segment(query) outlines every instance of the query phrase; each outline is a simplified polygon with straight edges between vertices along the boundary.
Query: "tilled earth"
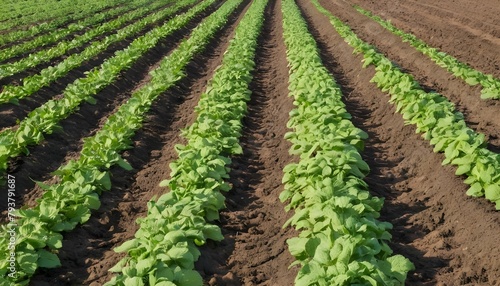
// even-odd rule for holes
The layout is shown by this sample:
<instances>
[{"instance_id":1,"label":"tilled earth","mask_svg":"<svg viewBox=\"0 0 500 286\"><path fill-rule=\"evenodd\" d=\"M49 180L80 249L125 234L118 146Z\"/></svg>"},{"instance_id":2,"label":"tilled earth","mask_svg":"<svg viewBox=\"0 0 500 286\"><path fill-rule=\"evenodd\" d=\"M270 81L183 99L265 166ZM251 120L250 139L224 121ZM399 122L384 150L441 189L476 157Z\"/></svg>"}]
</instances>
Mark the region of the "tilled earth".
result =
<instances>
[{"instance_id":1,"label":"tilled earth","mask_svg":"<svg viewBox=\"0 0 500 286\"><path fill-rule=\"evenodd\" d=\"M345 102L356 126L370 134L363 155L372 170L366 179L373 195L386 198L380 219L393 223L391 247L397 253L408 257L417 268L408 275L407 285L500 285L500 249L497 244L500 231L500 215L487 200L467 197L463 178L454 175L455 167L441 166L443 155L433 153L432 148L411 126L405 126L402 118L388 101L389 97L368 81L374 76L374 67L362 68L361 60L336 32L327 19L307 0L297 0L312 34L316 39L324 64L342 87ZM250 87L253 93L248 109L241 141L244 153L233 158L230 182L234 188L228 194L219 224L225 237L225 241L207 243L196 266L208 285L292 285L298 269L289 267L293 260L287 249L286 239L298 234L295 230L281 227L289 217L278 197L283 188L281 181L283 166L298 159L288 154L290 143L283 139L293 100L287 96L288 70L282 34L281 0L270 0L255 60L254 79ZM166 191L157 184L169 176L169 163L177 158L173 146L184 142L179 131L193 122L196 115L193 111L207 83L221 59L236 26L250 4L247 0L234 13L226 26L210 43L208 49L194 59L187 69L188 77L158 99L141 130L134 137L134 147L123 155L135 167L133 171L112 169L113 189L101 195L102 205L87 223L64 235L63 247L60 252L62 268L38 271L30 285L101 285L112 277L108 271L122 256L112 249L131 238L137 229L135 220L146 214L146 201ZM500 77L500 7L496 0L484 0L480 3L464 0L430 1L404 1L320 0L326 9L348 23L356 33L416 78L425 89L439 92L453 102L471 127L487 136L490 150L500 151L500 116L498 102L480 100L478 87L470 87L452 76L373 21L352 8L353 3L393 21L397 27L413 33L431 45L449 53L479 70ZM113 85L96 95L97 105L83 104L79 111L62 122L64 132L48 135L44 144L30 149L30 155L13 160L10 171L18 178L27 178L17 183L24 204L33 205L42 192L29 178L42 181L51 180L50 172L78 154L84 137L94 134L112 112L150 78L148 74L201 20L200 16L188 27L166 39L145 56ZM49 97L60 95L65 83L71 82L83 72L74 71L51 87L43 90L21 107L2 107L1 114L13 116L0 121L1 128L15 124L15 117L21 117ZM113 48L127 46L122 43Z\"/></svg>"}]
</instances>

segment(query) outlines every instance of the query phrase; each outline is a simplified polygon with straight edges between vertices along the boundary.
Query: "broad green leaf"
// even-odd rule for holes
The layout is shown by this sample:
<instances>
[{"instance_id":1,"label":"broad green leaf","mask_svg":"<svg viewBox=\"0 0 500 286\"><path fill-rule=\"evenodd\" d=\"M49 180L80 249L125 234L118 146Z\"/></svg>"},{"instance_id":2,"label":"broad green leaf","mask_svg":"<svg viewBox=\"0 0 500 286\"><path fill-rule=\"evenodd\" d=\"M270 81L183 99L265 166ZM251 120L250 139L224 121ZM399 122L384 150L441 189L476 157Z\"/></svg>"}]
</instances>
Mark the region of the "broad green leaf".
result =
<instances>
[{"instance_id":1,"label":"broad green leaf","mask_svg":"<svg viewBox=\"0 0 500 286\"><path fill-rule=\"evenodd\" d=\"M200 274L196 271L187 269L185 271L184 269L178 272L175 272L175 278L178 282L177 286L186 286L201 285L203 284L203 280Z\"/></svg>"},{"instance_id":2,"label":"broad green leaf","mask_svg":"<svg viewBox=\"0 0 500 286\"><path fill-rule=\"evenodd\" d=\"M189 257L185 255L189 253L189 249L187 248L187 244L185 245L180 244L182 243L178 243L177 245L170 249L167 253L168 255L174 259L183 259L187 257Z\"/></svg>"},{"instance_id":3,"label":"broad green leaf","mask_svg":"<svg viewBox=\"0 0 500 286\"><path fill-rule=\"evenodd\" d=\"M110 272L116 272L114 273L121 272L123 267L127 262L129 258L127 257L123 258L116 264L116 265L109 269Z\"/></svg>"},{"instance_id":4,"label":"broad green leaf","mask_svg":"<svg viewBox=\"0 0 500 286\"><path fill-rule=\"evenodd\" d=\"M212 239L212 240L217 241L221 241L225 238L224 237L221 232L221 230L218 226L214 225L208 225L203 228L203 232L206 238Z\"/></svg>"},{"instance_id":5,"label":"broad green leaf","mask_svg":"<svg viewBox=\"0 0 500 286\"><path fill-rule=\"evenodd\" d=\"M486 185L484 189L486 199L487 199L494 202L500 200L500 185L496 184L489 184L491 185Z\"/></svg>"},{"instance_id":6,"label":"broad green leaf","mask_svg":"<svg viewBox=\"0 0 500 286\"><path fill-rule=\"evenodd\" d=\"M123 244L119 246L114 249L115 252L126 252L132 249L137 247L139 244L138 240L134 239L127 241L123 243Z\"/></svg>"},{"instance_id":7,"label":"broad green leaf","mask_svg":"<svg viewBox=\"0 0 500 286\"><path fill-rule=\"evenodd\" d=\"M169 281L163 281L159 282L153 285L156 286L178 286L174 283Z\"/></svg>"},{"instance_id":8,"label":"broad green leaf","mask_svg":"<svg viewBox=\"0 0 500 286\"><path fill-rule=\"evenodd\" d=\"M306 255L306 243L307 243L309 239L305 238L294 237L287 240L288 248L291 254L297 258L300 259L299 257L302 257L305 253Z\"/></svg>"},{"instance_id":9,"label":"broad green leaf","mask_svg":"<svg viewBox=\"0 0 500 286\"><path fill-rule=\"evenodd\" d=\"M137 276L141 277L146 276L146 275L153 266L155 264L156 260L152 257L147 257L149 258L142 259L138 261L135 267L136 267L137 271Z\"/></svg>"},{"instance_id":10,"label":"broad green leaf","mask_svg":"<svg viewBox=\"0 0 500 286\"><path fill-rule=\"evenodd\" d=\"M162 180L159 185L161 187L167 187L169 184L170 180Z\"/></svg>"},{"instance_id":11,"label":"broad green leaf","mask_svg":"<svg viewBox=\"0 0 500 286\"><path fill-rule=\"evenodd\" d=\"M133 168L130 164L130 163L125 160L124 159L120 157L117 163L120 167L128 171L134 170L133 169Z\"/></svg>"},{"instance_id":12,"label":"broad green leaf","mask_svg":"<svg viewBox=\"0 0 500 286\"><path fill-rule=\"evenodd\" d=\"M140 277L127 277L124 282L124 285L129 286L144 286L144 283Z\"/></svg>"},{"instance_id":13,"label":"broad green leaf","mask_svg":"<svg viewBox=\"0 0 500 286\"><path fill-rule=\"evenodd\" d=\"M321 239L319 238L309 238L305 245L305 248L306 252L309 257L314 257L316 252L317 247L321 244Z\"/></svg>"},{"instance_id":14,"label":"broad green leaf","mask_svg":"<svg viewBox=\"0 0 500 286\"><path fill-rule=\"evenodd\" d=\"M467 77L465 80L467 84L472 85L477 85L479 82L476 77Z\"/></svg>"},{"instance_id":15,"label":"broad green leaf","mask_svg":"<svg viewBox=\"0 0 500 286\"><path fill-rule=\"evenodd\" d=\"M472 184L470 188L468 189L467 194L467 195L472 196L479 197L483 195L483 189L480 183L479 182L475 182L477 183Z\"/></svg>"},{"instance_id":16,"label":"broad green leaf","mask_svg":"<svg viewBox=\"0 0 500 286\"><path fill-rule=\"evenodd\" d=\"M410 271L415 270L415 266L406 258L401 255L395 255L390 257L389 258L388 256L387 261L390 265L391 266L392 276L395 276L400 282L404 282L406 278L406 274Z\"/></svg>"},{"instance_id":17,"label":"broad green leaf","mask_svg":"<svg viewBox=\"0 0 500 286\"><path fill-rule=\"evenodd\" d=\"M43 249L42 249L37 252L37 253L39 257L38 258L37 263L39 267L49 268L53 268L60 267L61 265L60 261L56 254L47 251Z\"/></svg>"},{"instance_id":18,"label":"broad green leaf","mask_svg":"<svg viewBox=\"0 0 500 286\"><path fill-rule=\"evenodd\" d=\"M54 248L57 249L62 247L62 238L63 238L61 234L57 233L56 233L52 235L47 239L46 243L50 248Z\"/></svg>"},{"instance_id":19,"label":"broad green leaf","mask_svg":"<svg viewBox=\"0 0 500 286\"><path fill-rule=\"evenodd\" d=\"M468 173L471 169L471 165L462 165L458 167L455 173L457 175L462 175Z\"/></svg>"},{"instance_id":20,"label":"broad green leaf","mask_svg":"<svg viewBox=\"0 0 500 286\"><path fill-rule=\"evenodd\" d=\"M27 274L31 274L34 273L37 267L37 261L39 257L38 254L31 250L27 250L20 253L18 253L17 260L21 269L23 269Z\"/></svg>"}]
</instances>

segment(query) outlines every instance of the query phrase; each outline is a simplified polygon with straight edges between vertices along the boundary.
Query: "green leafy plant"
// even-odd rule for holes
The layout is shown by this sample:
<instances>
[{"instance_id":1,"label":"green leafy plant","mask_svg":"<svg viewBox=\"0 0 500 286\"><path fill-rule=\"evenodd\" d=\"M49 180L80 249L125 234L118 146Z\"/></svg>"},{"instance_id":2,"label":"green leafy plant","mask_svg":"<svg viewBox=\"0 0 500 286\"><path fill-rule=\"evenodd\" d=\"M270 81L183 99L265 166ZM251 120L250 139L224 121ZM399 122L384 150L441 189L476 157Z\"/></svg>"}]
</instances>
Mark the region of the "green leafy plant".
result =
<instances>
[{"instance_id":1,"label":"green leafy plant","mask_svg":"<svg viewBox=\"0 0 500 286\"><path fill-rule=\"evenodd\" d=\"M242 126L241 120L246 112L246 103L250 97L248 86L252 78L251 73L254 67L253 61L258 36L262 26L266 0L258 0L253 2L236 28L235 35L225 53L222 64L214 74L196 109L198 116L195 122L183 131L183 135L189 142L185 145L176 145L179 158L171 164L171 179L163 181L160 185L169 187L170 191L159 198L148 203L148 216L138 220L140 226L133 239L114 250L128 254L111 270L120 274L105 285L129 285L133 283L140 285L177 285L194 286L203 284L202 277L194 270L194 263L201 254L196 246L202 245L209 239L218 241L223 239L220 228L210 222L219 218L219 210L224 207L224 196L220 193L229 191L230 187L224 180L228 178L230 159L230 155L241 154L242 150L238 143ZM242 2L238 0L225 2L226 15L218 15L223 19L227 18L227 13Z\"/></svg>"},{"instance_id":2,"label":"green leafy plant","mask_svg":"<svg viewBox=\"0 0 500 286\"><path fill-rule=\"evenodd\" d=\"M0 35L0 45L4 45L10 43L27 38L36 36L45 32L57 30L63 31L66 29L73 29L73 26L87 26L92 21L94 17L87 18L89 14L97 13L96 17L99 17L103 13L110 13L107 15L115 15L115 11L119 13L131 9L134 5L136 1L131 1L120 0L116 1L112 1L96 5L87 5L88 9L79 10L79 12L72 14L61 15L51 21L39 23L30 27L27 29L16 30ZM9 12L0 12L0 15L9 15ZM102 11L109 8L109 10L105 12ZM76 23L69 23L71 21L75 21ZM67 26L62 28L65 24L68 24ZM35 9L36 6L30 5Z\"/></svg>"},{"instance_id":3,"label":"green leafy plant","mask_svg":"<svg viewBox=\"0 0 500 286\"><path fill-rule=\"evenodd\" d=\"M38 31L36 30L46 31L51 28L56 27L73 20L77 20L88 16L98 11L111 7L126 3L125 1L119 0L112 0L103 2L94 0L87 1L81 0L48 0L34 6L33 3L23 1L24 11L18 12L21 7L19 2L14 4L16 8L17 12L0 13L3 16L16 15L16 16L0 23L0 30L21 30L28 27L30 31ZM13 7L2 1L2 8ZM33 29L34 24L39 24L42 26L37 29ZM25 11L30 9L32 12Z\"/></svg>"},{"instance_id":4,"label":"green leafy plant","mask_svg":"<svg viewBox=\"0 0 500 286\"><path fill-rule=\"evenodd\" d=\"M152 9L147 6L141 9L127 13L113 20L104 23L88 30L82 35L69 40L59 42L56 46L30 54L18 61L0 65L0 79L6 77L10 76L26 69L31 68L67 53L71 50L79 47L91 41L98 36L117 29L130 22L143 16ZM62 38L58 33L41 36L40 40L27 42L19 46L14 46L0 52L0 60L5 59L35 48L41 44L46 43L55 42ZM158 7L157 4L152 6Z\"/></svg>"},{"instance_id":5,"label":"green leafy plant","mask_svg":"<svg viewBox=\"0 0 500 286\"><path fill-rule=\"evenodd\" d=\"M46 46L61 40L68 36L81 30L97 24L101 24L93 29L99 29L105 32L109 31L106 27L109 22L105 25L99 23L106 21L110 17L121 15L115 21L122 18L127 20L132 15L138 15L137 18L152 10L149 6L140 8L147 2L144 0L141 2L137 1L132 3L130 5L118 7L118 8L95 14L90 17L75 23L73 23L62 29L59 29L35 38L7 48L0 50L0 62L10 58L27 52L36 48ZM166 3L160 3L159 5L155 5L156 8Z\"/></svg>"},{"instance_id":6,"label":"green leafy plant","mask_svg":"<svg viewBox=\"0 0 500 286\"><path fill-rule=\"evenodd\" d=\"M306 24L293 0L284 0L282 4L283 26L285 43L287 47L287 57L290 69L289 90L294 99L295 109L290 112L290 118L287 126L293 130L284 137L292 143L290 153L300 157L300 162L287 165L284 169L283 182L286 186L280 196L280 200L288 202L287 210L294 209L295 213L284 226L291 224L300 232L299 237L288 239L289 251L297 259L292 265L298 264L302 266L295 280L295 285L403 285L408 271L414 269L412 262L400 255L392 255L392 251L387 244L391 237L389 231L393 225L377 220L384 200L369 195L367 184L362 180L369 171L369 167L362 159L359 153L363 148L367 134L353 125L341 99L342 95L340 89L323 65L319 56L314 38L309 33Z\"/></svg>"}]
</instances>

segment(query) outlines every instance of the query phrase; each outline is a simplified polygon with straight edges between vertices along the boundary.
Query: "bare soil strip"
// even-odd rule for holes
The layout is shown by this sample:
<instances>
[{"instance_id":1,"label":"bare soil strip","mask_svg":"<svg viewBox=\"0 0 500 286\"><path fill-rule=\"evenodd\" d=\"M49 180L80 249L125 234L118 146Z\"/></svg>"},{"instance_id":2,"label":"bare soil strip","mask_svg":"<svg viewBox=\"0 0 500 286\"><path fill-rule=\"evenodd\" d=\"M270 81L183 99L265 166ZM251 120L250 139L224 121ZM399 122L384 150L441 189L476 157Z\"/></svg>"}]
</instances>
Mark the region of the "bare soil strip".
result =
<instances>
[{"instance_id":1,"label":"bare soil strip","mask_svg":"<svg viewBox=\"0 0 500 286\"><path fill-rule=\"evenodd\" d=\"M208 15L217 8L216 4L190 22L186 27L166 38L142 57L129 69L120 75L120 79L100 92L95 97L97 104L83 103L78 111L61 122L62 131L46 136L45 141L38 145L29 148L30 156L23 156L13 159L9 173L22 178L17 185L18 204L33 206L44 191L36 185L33 180L38 181L52 180L50 173L69 160L78 156L83 143L82 138L91 136L97 132L111 114L115 112L117 108L127 100L134 91L149 81L149 72L157 66L161 59L169 54L183 38L188 37L192 29ZM0 202L0 210L6 209L7 202Z\"/></svg>"},{"instance_id":2,"label":"bare soil strip","mask_svg":"<svg viewBox=\"0 0 500 286\"><path fill-rule=\"evenodd\" d=\"M149 113L143 127L134 137L134 148L125 152L123 156L134 168L133 172L117 168L112 169L112 189L100 196L102 207L95 212L87 223L64 235L63 246L59 253L63 267L55 269L42 269L31 281L32 285L90 285L95 286L102 285L113 276L107 271L122 258L123 254L114 253L113 249L133 237L137 230L136 219L145 216L147 211L147 202L154 196L158 197L168 189L158 187L159 182L169 177L170 171L168 164L178 157L173 146L184 142L180 135L180 130L193 122L196 117L194 109L198 102L200 94L205 88L215 69L221 62L223 53L227 47L230 36L246 10L249 1L245 1L230 18L227 26L215 36L205 52L195 57L187 68L187 76L174 88L159 97Z\"/></svg>"},{"instance_id":3,"label":"bare soil strip","mask_svg":"<svg viewBox=\"0 0 500 286\"><path fill-rule=\"evenodd\" d=\"M420 6L424 9L426 13L435 13L435 10L449 18L458 21L469 27L473 27L474 29L485 30L481 33L486 36L490 33L496 37L500 37L500 19L498 19L498 14L500 11L497 1L491 1L471 2L466 0L452 1L440 1L440 2L424 0L425 1L420 1L410 0L415 4ZM496 30L485 29L485 27L493 28Z\"/></svg>"},{"instance_id":4,"label":"bare soil strip","mask_svg":"<svg viewBox=\"0 0 500 286\"><path fill-rule=\"evenodd\" d=\"M452 55L460 60L481 71L500 77L500 56L498 52L500 45L481 36L487 34L492 34L498 39L499 26L482 26L479 34L471 32L471 27L451 18L449 14L439 9L422 9L422 6L410 1L392 1L384 0L378 1L348 0L348 3L354 3L372 11L378 15L390 20L399 28L412 33L432 46ZM453 7L454 12L461 17L466 17L472 15L484 22L495 22L500 12L500 7L497 1L493 0L482 1L481 4L463 0L455 1L442 1L447 8ZM436 5L436 1L422 1ZM456 22L450 24L451 20Z\"/></svg>"},{"instance_id":5,"label":"bare soil strip","mask_svg":"<svg viewBox=\"0 0 500 286\"><path fill-rule=\"evenodd\" d=\"M495 285L500 283L500 250L497 246L497 236L500 230L500 214L494 211L494 207L485 200L466 196L467 187L460 178L454 175L454 168L447 166L441 167L442 155L433 153L432 147L417 134L413 126L405 126L402 118L388 102L389 97L378 90L376 86L368 81L374 76L374 68L362 69L361 56L352 56L352 50L334 30L326 17L319 13L308 0L299 0L313 34L319 42L323 59L329 69L343 86L348 111L353 115L353 123L370 134L363 156L372 169L366 179L374 195L387 198L380 219L394 224L391 248L397 253L406 256L414 263L417 269L409 274L407 285ZM333 13L337 13L327 1L321 1L323 5Z\"/></svg>"},{"instance_id":6,"label":"bare soil strip","mask_svg":"<svg viewBox=\"0 0 500 286\"><path fill-rule=\"evenodd\" d=\"M367 17L359 13L349 4L343 1L331 1L331 10L333 14L349 24L353 31L357 33L360 38L377 47L377 49L399 65L405 70L410 73L419 81L422 86L428 90L434 90L446 97L452 102L456 104L457 110L463 113L469 126L479 132L485 134L490 144L490 149L495 152L500 152L500 115L499 111L500 103L495 100L487 101L480 99L480 86L473 87L465 83L464 81L453 76L443 68L439 67L428 57L424 55L407 43L402 42L401 38L394 35L374 21Z\"/></svg>"},{"instance_id":7,"label":"bare soil strip","mask_svg":"<svg viewBox=\"0 0 500 286\"><path fill-rule=\"evenodd\" d=\"M286 126L289 111L293 108L292 99L288 97L288 71L282 34L280 1L271 0L266 10L264 26L260 38L255 60L256 68L251 86L252 97L248 104L248 113L245 118L243 132L240 140L244 153L233 158L229 180L233 188L226 196L226 209L221 212L220 226L225 238L222 242L209 244L202 248L202 254L197 264L197 268L205 278L207 285L292 285L299 268L287 269L294 259L288 251L286 240L297 234L292 228L281 228L291 214L285 213L284 208L278 197L283 189L281 182L284 166L293 160L288 153L291 144L282 138L288 130Z\"/></svg>"}]
</instances>

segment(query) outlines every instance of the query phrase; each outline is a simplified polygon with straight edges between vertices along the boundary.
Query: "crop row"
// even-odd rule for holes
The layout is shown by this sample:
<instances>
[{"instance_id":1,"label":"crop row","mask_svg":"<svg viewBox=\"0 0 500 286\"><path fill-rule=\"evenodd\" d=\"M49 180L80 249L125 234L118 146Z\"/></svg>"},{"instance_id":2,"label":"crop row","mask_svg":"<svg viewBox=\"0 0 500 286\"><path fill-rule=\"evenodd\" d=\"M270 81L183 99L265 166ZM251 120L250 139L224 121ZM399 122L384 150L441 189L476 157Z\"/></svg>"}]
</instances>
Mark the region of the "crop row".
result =
<instances>
[{"instance_id":1,"label":"crop row","mask_svg":"<svg viewBox=\"0 0 500 286\"><path fill-rule=\"evenodd\" d=\"M430 46L426 43L411 33L407 33L396 27L388 21L383 19L360 7L356 6L355 8L361 13L372 19L394 34L402 38L404 42L407 42L419 51L430 58L440 66L446 69L456 77L460 78L468 84L473 86L479 84L482 86L481 97L483 99L500 99L500 80L489 74L485 74L472 68L454 57L448 54Z\"/></svg>"},{"instance_id":2,"label":"crop row","mask_svg":"<svg viewBox=\"0 0 500 286\"><path fill-rule=\"evenodd\" d=\"M140 227L133 239L114 250L121 252L127 252L128 256L121 260L112 270L121 274L106 285L180 285L191 286L202 285L202 279L199 273L193 270L194 264L200 254L196 246L204 244L207 239L223 240L220 228L210 222L219 218L219 210L224 207L224 196L220 193L229 191L230 187L224 180L229 176L230 156L243 153L239 142L242 126L241 120L246 115L246 103L250 98L250 92L248 85L252 79L251 72L255 65L253 60L259 34L263 23L263 13L267 0L258 0L253 2L238 26L223 59L222 65L215 72L206 90L202 95L196 110L198 116L195 122L183 131L183 135L189 142L185 145L176 145L179 158L171 164L171 179L162 182L162 186L169 186L170 192L163 195L157 200L148 203L148 216L138 220Z\"/></svg>"},{"instance_id":3,"label":"crop row","mask_svg":"<svg viewBox=\"0 0 500 286\"><path fill-rule=\"evenodd\" d=\"M82 15L88 16L94 12L102 10L123 2L118 0L109 1L103 1L105 2L95 0L89 1L79 1L63 0L64 4L59 1L51 5L41 5L39 10L45 10L45 13L38 12L34 14L5 21L0 23L0 30L16 29L25 25L33 25L39 22L50 22L59 17L65 18L67 15L71 15L71 18L78 17Z\"/></svg>"},{"instance_id":4,"label":"crop row","mask_svg":"<svg viewBox=\"0 0 500 286\"><path fill-rule=\"evenodd\" d=\"M387 244L391 237L389 231L392 227L391 223L377 221L384 200L370 195L367 184L362 180L370 170L359 153L363 148L367 134L354 126L350 120L351 116L345 109L340 88L322 64L314 38L309 34L307 26L293 0L283 0L282 6L284 38L287 49L287 57L290 69L289 90L294 99L295 109L290 112L290 118L287 126L293 130L284 136L293 144L289 153L300 156L300 162L287 165L284 169L284 190L280 195L281 201L288 201L287 210L294 209L294 215L286 222L301 231L300 236L288 240L289 251L297 259L294 264L302 264L294 285L403 285L408 271L413 269L412 262L400 255L392 256L392 251Z\"/></svg>"},{"instance_id":5,"label":"crop row","mask_svg":"<svg viewBox=\"0 0 500 286\"><path fill-rule=\"evenodd\" d=\"M70 35L81 30L86 29L91 26L101 23L111 17L121 15L120 18L124 17L126 20L129 16L125 12L136 9L142 6L142 8L147 1L143 0L142 1L138 1L129 6L121 6L115 9L92 15L92 16L78 22L70 24L66 28L53 31L17 45L13 45L0 51L0 61L4 61L15 56L25 53L36 48L46 46L61 40ZM145 8L139 9L139 11L144 11L144 14L153 9L148 6ZM139 12L137 17L142 16ZM155 5L155 9L160 5ZM134 12L128 12L129 14ZM131 20L135 18L129 18Z\"/></svg>"},{"instance_id":6,"label":"crop row","mask_svg":"<svg viewBox=\"0 0 500 286\"><path fill-rule=\"evenodd\" d=\"M125 39L135 35L151 24L160 22L169 17L182 8L188 5L174 5L161 10L121 29L99 41L94 41L81 52L72 54L59 63L55 66L50 66L42 70L38 74L23 78L22 85L6 85L0 93L0 105L8 102L15 103L19 100L32 94L61 77L65 76L71 70L78 67L107 49L111 45ZM153 4L150 6L157 6ZM161 6L163 4L157 4Z\"/></svg>"},{"instance_id":7,"label":"crop row","mask_svg":"<svg viewBox=\"0 0 500 286\"><path fill-rule=\"evenodd\" d=\"M39 51L21 59L21 60L11 63L0 65L0 79L7 77L50 60L63 55L72 50L92 41L95 38L99 36L115 30L121 27L127 23L139 18L151 10L148 6L123 15L116 19L105 23L89 30L82 35L74 38L75 39L60 42L55 46L48 49ZM156 8L162 4L157 3L152 5Z\"/></svg>"},{"instance_id":8,"label":"crop row","mask_svg":"<svg viewBox=\"0 0 500 286\"><path fill-rule=\"evenodd\" d=\"M16 223L19 227L16 239L16 282L22 284L28 283L28 279L38 267L52 268L60 265L59 258L52 252L62 246L62 232L72 230L78 224L85 223L89 218L92 210L100 208L99 194L111 188L109 170L112 166L117 165L129 170L133 167L120 157L121 152L131 147L131 139L137 129L141 127L143 119L154 101L160 94L172 86L185 75L183 69L194 55L202 51L218 29L224 25L228 15L241 2L233 1L223 6L195 29L188 40L184 41L168 57L164 58L157 69L151 72L152 80L134 93L131 98L114 113L94 136L85 139L78 160L71 160L53 173L59 177L59 182L52 185L38 184L46 191L35 208L26 208L19 211ZM8 274L8 230L13 226L3 225L4 235L0 238L0 242L4 242L0 249L0 283L9 281ZM207 0L192 9L190 13L196 14L213 4L216 0ZM177 16L180 23L185 15Z\"/></svg>"},{"instance_id":9,"label":"crop row","mask_svg":"<svg viewBox=\"0 0 500 286\"><path fill-rule=\"evenodd\" d=\"M47 10L56 10L58 6L67 6L71 3L67 0L60 1L54 0L47 0L42 2L37 3L33 1L18 1L14 3L8 3L8 1L2 1L2 6L0 9L0 21L5 22L25 17L26 19L34 14L40 13L43 15L37 15L38 17L42 17L46 15ZM77 1L70 1L75 2Z\"/></svg>"},{"instance_id":10,"label":"crop row","mask_svg":"<svg viewBox=\"0 0 500 286\"><path fill-rule=\"evenodd\" d=\"M9 32L10 33L0 34L0 45L11 43L25 38L33 37L37 35L48 31L52 31L66 24L70 23L70 26L72 21L76 22L89 16L85 14L80 14L76 15L72 14L66 14L68 15L61 16L49 22L38 23L37 25L34 25L27 29L23 30L17 30ZM113 3L106 3L106 6L92 6L93 9L89 11L90 14L97 13L101 12L109 8L112 9L120 9L121 7L125 7L128 5L123 5L124 2L130 4L134 3L124 0L118 0Z\"/></svg>"},{"instance_id":11,"label":"crop row","mask_svg":"<svg viewBox=\"0 0 500 286\"><path fill-rule=\"evenodd\" d=\"M20 122L17 129L7 129L0 133L0 172L5 172L8 159L28 152L27 146L40 143L44 138L44 134L50 134L58 128L58 123L74 112L83 101L95 103L94 95L116 80L120 72L131 67L133 63L158 43L162 39L185 26L197 15L206 9L208 5L202 5L190 10L186 13L176 17L162 25L137 38L126 48L115 53L115 56L108 59L99 67L95 68L88 72L85 78L76 79L74 83L67 86L63 93L63 98L50 100L41 106L29 113L27 117ZM177 10L197 0L185 0L176 3L173 9Z\"/></svg>"},{"instance_id":12,"label":"crop row","mask_svg":"<svg viewBox=\"0 0 500 286\"><path fill-rule=\"evenodd\" d=\"M375 66L375 76L371 79L382 91L391 94L390 102L396 105L396 111L401 113L406 123L416 125L416 132L421 133L424 138L434 145L434 152L444 152L445 159L443 165L448 164L457 165L456 175L464 175L468 178L463 181L470 186L467 194L471 196L480 197L484 196L489 200L496 204L496 209L500 210L500 155L491 151L486 148L487 143L483 134L478 134L466 125L463 114L456 111L453 104L440 94L433 92L426 92L411 75L403 72L387 58L377 51L375 47L363 42L348 26L321 6L317 0L312 0L320 12L327 16L332 24L345 41L354 48L355 53L361 53L364 57L364 67L371 65Z\"/></svg>"}]
</instances>

